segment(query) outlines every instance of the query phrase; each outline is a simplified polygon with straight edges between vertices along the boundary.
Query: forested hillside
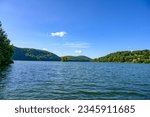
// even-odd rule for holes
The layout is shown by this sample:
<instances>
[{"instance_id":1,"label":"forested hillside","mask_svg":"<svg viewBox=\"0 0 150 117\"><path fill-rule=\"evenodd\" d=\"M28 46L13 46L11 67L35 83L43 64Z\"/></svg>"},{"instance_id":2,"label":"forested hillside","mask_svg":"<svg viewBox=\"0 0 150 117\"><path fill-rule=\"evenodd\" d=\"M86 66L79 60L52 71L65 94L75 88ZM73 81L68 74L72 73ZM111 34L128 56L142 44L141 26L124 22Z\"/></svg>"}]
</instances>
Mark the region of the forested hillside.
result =
<instances>
[{"instance_id":1,"label":"forested hillside","mask_svg":"<svg viewBox=\"0 0 150 117\"><path fill-rule=\"evenodd\" d=\"M14 52L13 59L16 60L26 60L41 61L60 61L61 59L60 57L55 54L52 53L44 50L41 50L29 48L22 48L14 47Z\"/></svg>"},{"instance_id":2,"label":"forested hillside","mask_svg":"<svg viewBox=\"0 0 150 117\"><path fill-rule=\"evenodd\" d=\"M124 62L139 63L150 63L150 50L139 50L135 51L122 51L109 54L103 57L98 58L94 59L94 61L99 62Z\"/></svg>"},{"instance_id":3,"label":"forested hillside","mask_svg":"<svg viewBox=\"0 0 150 117\"><path fill-rule=\"evenodd\" d=\"M62 58L61 56L61 61L66 62L70 62L68 61L72 62L70 61L75 62L90 62L91 60L91 58L84 56L63 56Z\"/></svg>"}]
</instances>

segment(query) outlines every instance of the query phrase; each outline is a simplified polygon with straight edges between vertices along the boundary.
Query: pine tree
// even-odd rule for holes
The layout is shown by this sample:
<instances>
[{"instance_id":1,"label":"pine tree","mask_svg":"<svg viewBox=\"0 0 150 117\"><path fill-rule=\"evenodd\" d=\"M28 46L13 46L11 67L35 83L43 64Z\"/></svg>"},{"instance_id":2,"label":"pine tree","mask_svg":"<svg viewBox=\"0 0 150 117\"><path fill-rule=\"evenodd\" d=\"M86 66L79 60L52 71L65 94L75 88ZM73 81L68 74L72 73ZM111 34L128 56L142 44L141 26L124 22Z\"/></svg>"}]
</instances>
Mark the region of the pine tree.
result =
<instances>
[{"instance_id":1,"label":"pine tree","mask_svg":"<svg viewBox=\"0 0 150 117\"><path fill-rule=\"evenodd\" d=\"M3 29L2 26L1 21L0 24L0 66L7 65L11 63L12 63L12 58L11 60L13 53L13 47L14 46L10 45L10 41L7 37L7 35Z\"/></svg>"}]
</instances>

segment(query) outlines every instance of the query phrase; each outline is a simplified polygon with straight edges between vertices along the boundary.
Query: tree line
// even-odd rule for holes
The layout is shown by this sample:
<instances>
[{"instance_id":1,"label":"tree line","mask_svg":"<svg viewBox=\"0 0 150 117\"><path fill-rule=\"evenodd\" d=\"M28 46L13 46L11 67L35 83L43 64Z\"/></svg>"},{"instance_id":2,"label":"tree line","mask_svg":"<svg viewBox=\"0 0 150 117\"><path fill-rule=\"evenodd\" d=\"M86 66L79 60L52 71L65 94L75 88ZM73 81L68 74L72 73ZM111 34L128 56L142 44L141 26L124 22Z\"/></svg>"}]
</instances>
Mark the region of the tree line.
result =
<instances>
[{"instance_id":1,"label":"tree line","mask_svg":"<svg viewBox=\"0 0 150 117\"><path fill-rule=\"evenodd\" d=\"M16 60L22 60L37 61L60 61L61 58L55 54L52 53L44 50L40 50L31 48L23 48L15 47L15 46L13 47L14 51L13 59Z\"/></svg>"},{"instance_id":2,"label":"tree line","mask_svg":"<svg viewBox=\"0 0 150 117\"><path fill-rule=\"evenodd\" d=\"M109 54L103 57L97 58L92 61L99 62L122 62L137 63L150 63L150 50L138 50L134 51L122 51Z\"/></svg>"}]
</instances>

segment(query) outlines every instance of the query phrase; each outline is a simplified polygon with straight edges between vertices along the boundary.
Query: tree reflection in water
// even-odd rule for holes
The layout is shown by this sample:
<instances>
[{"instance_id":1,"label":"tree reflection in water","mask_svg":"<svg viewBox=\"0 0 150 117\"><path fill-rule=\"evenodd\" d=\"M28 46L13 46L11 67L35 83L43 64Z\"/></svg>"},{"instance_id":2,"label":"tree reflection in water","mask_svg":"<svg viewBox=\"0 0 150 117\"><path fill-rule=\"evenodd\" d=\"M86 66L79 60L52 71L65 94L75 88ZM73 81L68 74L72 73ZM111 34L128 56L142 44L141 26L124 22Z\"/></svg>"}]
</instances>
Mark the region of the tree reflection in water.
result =
<instances>
[{"instance_id":1,"label":"tree reflection in water","mask_svg":"<svg viewBox=\"0 0 150 117\"><path fill-rule=\"evenodd\" d=\"M11 65L7 65L9 66L5 66L1 67L0 65L0 99L5 99L6 92L4 91L6 90L9 79L7 77L10 72L11 68Z\"/></svg>"}]
</instances>

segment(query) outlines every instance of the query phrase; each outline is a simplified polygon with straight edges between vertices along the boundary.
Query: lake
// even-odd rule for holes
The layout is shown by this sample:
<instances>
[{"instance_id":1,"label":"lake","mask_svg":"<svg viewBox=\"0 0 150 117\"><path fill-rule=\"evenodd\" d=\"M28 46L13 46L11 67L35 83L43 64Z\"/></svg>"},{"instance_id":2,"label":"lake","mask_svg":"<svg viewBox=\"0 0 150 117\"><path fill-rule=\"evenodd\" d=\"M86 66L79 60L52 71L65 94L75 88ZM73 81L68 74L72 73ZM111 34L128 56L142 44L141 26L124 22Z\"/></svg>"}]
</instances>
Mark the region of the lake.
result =
<instances>
[{"instance_id":1,"label":"lake","mask_svg":"<svg viewBox=\"0 0 150 117\"><path fill-rule=\"evenodd\" d=\"M87 99L94 100L106 100L110 99L115 100L122 100L126 99L128 100L139 99L141 100L150 99L150 64L138 64L116 63L107 63L85 62L54 62L32 61L15 61L14 63L7 67L0 69L0 99L26 99L24 100L33 99L42 99L51 100L56 99L56 100L60 99L65 100L63 99L76 100L82 100L80 99L87 100Z\"/></svg>"}]
</instances>

